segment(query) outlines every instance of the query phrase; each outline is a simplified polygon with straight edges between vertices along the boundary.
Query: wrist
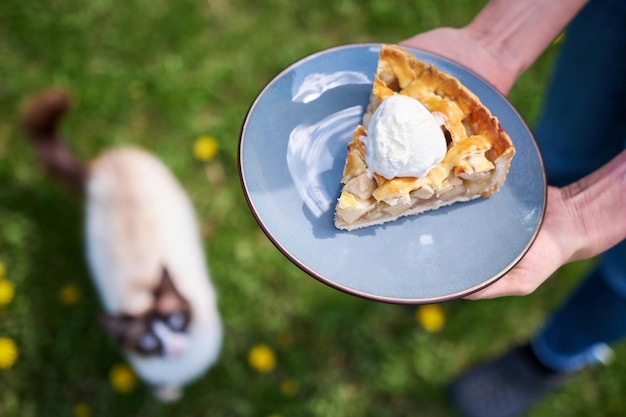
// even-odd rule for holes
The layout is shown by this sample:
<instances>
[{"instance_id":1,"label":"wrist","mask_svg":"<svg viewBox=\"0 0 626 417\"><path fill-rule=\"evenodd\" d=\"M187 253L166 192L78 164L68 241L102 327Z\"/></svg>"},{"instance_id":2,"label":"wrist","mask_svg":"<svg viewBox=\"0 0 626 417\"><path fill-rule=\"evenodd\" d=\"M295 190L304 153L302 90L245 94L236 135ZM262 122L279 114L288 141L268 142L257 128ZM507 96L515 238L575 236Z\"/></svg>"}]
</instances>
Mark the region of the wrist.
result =
<instances>
[{"instance_id":1,"label":"wrist","mask_svg":"<svg viewBox=\"0 0 626 417\"><path fill-rule=\"evenodd\" d=\"M569 217L568 222L574 229L568 243L571 250L570 260L577 260L586 259L600 254L626 238L626 217L623 209L626 205L626 151L624 151L598 170L561 190L565 206Z\"/></svg>"},{"instance_id":2,"label":"wrist","mask_svg":"<svg viewBox=\"0 0 626 417\"><path fill-rule=\"evenodd\" d=\"M461 29L466 35L475 40L479 48L486 52L494 63L499 67L499 71L505 71L507 77L511 79L511 86L519 76L528 67L521 60L521 54L513 52L508 43L500 37L495 34L493 29L484 26L481 21L475 21Z\"/></svg>"},{"instance_id":3,"label":"wrist","mask_svg":"<svg viewBox=\"0 0 626 417\"><path fill-rule=\"evenodd\" d=\"M543 0L491 0L483 10L465 28L505 70L509 72L515 79L525 71L551 43L584 5L588 0L547 1Z\"/></svg>"}]
</instances>

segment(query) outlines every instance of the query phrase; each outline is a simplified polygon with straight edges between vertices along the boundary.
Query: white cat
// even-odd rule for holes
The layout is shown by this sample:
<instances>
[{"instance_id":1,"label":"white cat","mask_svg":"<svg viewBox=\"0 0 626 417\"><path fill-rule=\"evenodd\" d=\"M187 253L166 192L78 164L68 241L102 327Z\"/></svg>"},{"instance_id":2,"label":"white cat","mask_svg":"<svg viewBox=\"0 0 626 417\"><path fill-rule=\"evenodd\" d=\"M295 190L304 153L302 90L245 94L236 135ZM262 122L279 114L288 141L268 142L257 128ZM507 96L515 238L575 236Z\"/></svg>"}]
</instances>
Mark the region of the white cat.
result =
<instances>
[{"instance_id":1,"label":"white cat","mask_svg":"<svg viewBox=\"0 0 626 417\"><path fill-rule=\"evenodd\" d=\"M101 324L118 344L140 377L155 388L155 395L164 401L179 399L184 385L202 376L219 357L222 340L222 328L215 292L210 280L193 208L189 198L165 165L149 153L134 147L124 147L105 151L85 166L77 162L56 131L57 122L69 107L70 99L66 93L47 91L32 98L24 113L24 126L40 160L48 172L84 195L86 202L86 238L87 258L95 286L100 296L105 312L100 319Z\"/></svg>"}]
</instances>

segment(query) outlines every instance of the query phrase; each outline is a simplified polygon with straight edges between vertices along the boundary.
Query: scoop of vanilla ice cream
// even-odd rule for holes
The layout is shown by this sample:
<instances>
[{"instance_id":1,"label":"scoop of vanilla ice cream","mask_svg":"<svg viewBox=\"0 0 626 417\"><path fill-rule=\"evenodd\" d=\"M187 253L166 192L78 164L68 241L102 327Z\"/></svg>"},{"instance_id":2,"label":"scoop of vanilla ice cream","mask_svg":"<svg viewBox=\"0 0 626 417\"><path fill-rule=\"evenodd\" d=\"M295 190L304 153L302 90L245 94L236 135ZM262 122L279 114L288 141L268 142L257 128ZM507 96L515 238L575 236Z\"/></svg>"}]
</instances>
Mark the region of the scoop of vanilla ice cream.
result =
<instances>
[{"instance_id":1,"label":"scoop of vanilla ice cream","mask_svg":"<svg viewBox=\"0 0 626 417\"><path fill-rule=\"evenodd\" d=\"M368 137L366 141L366 161L370 173L374 172L388 179L404 176L416 177L421 178L442 161L446 153L446 140L439 123L426 107L417 100L407 96L396 94L383 100L372 116L368 126Z\"/></svg>"}]
</instances>

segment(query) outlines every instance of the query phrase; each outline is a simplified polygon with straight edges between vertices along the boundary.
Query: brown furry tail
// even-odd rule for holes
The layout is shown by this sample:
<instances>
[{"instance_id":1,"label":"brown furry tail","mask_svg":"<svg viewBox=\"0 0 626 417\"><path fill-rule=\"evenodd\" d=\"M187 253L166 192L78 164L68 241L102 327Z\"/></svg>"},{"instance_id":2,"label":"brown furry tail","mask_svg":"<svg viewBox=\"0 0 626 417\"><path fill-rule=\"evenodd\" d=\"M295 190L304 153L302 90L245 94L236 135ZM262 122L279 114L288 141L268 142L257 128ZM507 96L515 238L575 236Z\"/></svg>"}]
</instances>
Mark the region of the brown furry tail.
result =
<instances>
[{"instance_id":1,"label":"brown furry tail","mask_svg":"<svg viewBox=\"0 0 626 417\"><path fill-rule=\"evenodd\" d=\"M57 128L61 118L71 106L71 97L66 93L55 90L47 90L32 97L27 103L22 116L23 126L34 148L40 162L49 174L63 182L75 191L82 193L86 175L85 167L73 155L57 132Z\"/></svg>"}]
</instances>

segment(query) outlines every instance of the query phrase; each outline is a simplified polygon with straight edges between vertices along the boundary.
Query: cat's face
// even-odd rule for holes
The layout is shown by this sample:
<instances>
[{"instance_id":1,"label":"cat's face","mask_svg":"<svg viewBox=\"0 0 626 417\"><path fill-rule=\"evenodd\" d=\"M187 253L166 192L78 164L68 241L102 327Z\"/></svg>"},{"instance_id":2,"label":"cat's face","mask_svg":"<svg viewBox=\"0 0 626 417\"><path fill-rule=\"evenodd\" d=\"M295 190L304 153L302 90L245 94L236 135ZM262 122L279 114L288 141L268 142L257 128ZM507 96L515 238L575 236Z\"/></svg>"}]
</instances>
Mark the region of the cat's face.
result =
<instances>
[{"instance_id":1,"label":"cat's face","mask_svg":"<svg viewBox=\"0 0 626 417\"><path fill-rule=\"evenodd\" d=\"M166 268L163 268L160 284L153 293L154 297L152 307L140 315L121 314L117 315L103 314L99 320L107 332L124 349L140 355L151 356L160 356L179 355L184 351L187 341L187 331L191 318L191 309L189 303L176 289Z\"/></svg>"}]
</instances>

